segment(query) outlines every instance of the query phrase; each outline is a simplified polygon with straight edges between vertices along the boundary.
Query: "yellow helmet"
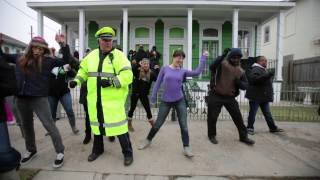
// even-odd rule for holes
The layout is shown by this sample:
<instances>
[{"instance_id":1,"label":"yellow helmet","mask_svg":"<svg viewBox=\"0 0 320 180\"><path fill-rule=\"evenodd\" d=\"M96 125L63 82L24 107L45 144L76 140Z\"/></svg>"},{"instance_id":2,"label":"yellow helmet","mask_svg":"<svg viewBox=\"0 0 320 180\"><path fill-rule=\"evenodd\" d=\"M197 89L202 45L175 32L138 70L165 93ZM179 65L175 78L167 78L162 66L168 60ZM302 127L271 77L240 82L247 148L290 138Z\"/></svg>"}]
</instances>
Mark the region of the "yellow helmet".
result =
<instances>
[{"instance_id":1,"label":"yellow helmet","mask_svg":"<svg viewBox=\"0 0 320 180\"><path fill-rule=\"evenodd\" d=\"M102 28L98 30L95 34L96 39L97 38L110 39L112 39L114 36L115 38L115 31L110 27L102 27Z\"/></svg>"}]
</instances>

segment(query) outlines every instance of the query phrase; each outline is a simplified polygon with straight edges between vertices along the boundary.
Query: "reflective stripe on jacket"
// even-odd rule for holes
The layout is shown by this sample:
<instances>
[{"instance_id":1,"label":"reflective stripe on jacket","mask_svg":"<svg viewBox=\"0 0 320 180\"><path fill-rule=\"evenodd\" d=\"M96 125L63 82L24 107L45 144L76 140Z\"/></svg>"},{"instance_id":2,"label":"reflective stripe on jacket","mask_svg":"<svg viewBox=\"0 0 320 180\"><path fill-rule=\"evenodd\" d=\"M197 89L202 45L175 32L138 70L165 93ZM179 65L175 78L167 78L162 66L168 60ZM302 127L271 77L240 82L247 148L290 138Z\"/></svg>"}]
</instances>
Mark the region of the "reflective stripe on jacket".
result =
<instances>
[{"instance_id":1,"label":"reflective stripe on jacket","mask_svg":"<svg viewBox=\"0 0 320 180\"><path fill-rule=\"evenodd\" d=\"M99 48L90 53L81 61L80 68L75 79L78 84L87 81L87 87L88 91L87 98L89 115L92 132L96 135L104 134L107 136L114 136L123 134L128 132L127 119L126 120L125 104L128 93L128 86L132 81L133 76L130 63L125 55L120 51L116 49L113 50L104 58L102 66L102 71L98 73L99 59ZM104 79L108 79L113 82L113 85L105 88L100 86L100 91L96 91L99 86L97 83L99 78ZM103 120L98 118L98 105L101 101L102 108ZM112 54L113 60L110 59L110 54ZM101 92L101 95L96 93Z\"/></svg>"}]
</instances>

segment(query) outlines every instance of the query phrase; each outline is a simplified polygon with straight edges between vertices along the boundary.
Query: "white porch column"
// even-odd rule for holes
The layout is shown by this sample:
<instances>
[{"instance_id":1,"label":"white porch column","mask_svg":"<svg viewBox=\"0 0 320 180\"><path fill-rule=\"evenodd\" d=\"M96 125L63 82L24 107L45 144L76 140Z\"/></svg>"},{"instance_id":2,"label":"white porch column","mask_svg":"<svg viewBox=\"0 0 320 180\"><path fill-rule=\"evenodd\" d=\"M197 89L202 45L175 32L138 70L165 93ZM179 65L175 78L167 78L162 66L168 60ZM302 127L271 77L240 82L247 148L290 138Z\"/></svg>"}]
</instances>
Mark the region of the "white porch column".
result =
<instances>
[{"instance_id":1,"label":"white porch column","mask_svg":"<svg viewBox=\"0 0 320 180\"><path fill-rule=\"evenodd\" d=\"M123 45L122 50L123 48L123 52L126 56L127 55L128 41L128 10L127 8L123 8L123 43L122 43Z\"/></svg>"},{"instance_id":2,"label":"white porch column","mask_svg":"<svg viewBox=\"0 0 320 180\"><path fill-rule=\"evenodd\" d=\"M276 73L276 81L282 81L283 79L282 75L283 57L283 42L284 24L284 10L280 10L279 15L278 13L277 24L277 36L276 53L277 64Z\"/></svg>"},{"instance_id":3,"label":"white porch column","mask_svg":"<svg viewBox=\"0 0 320 180\"><path fill-rule=\"evenodd\" d=\"M193 10L192 8L188 8L188 33L187 42L188 40L187 45L187 57L188 69L191 70L192 68L192 26L193 14Z\"/></svg>"},{"instance_id":4,"label":"white porch column","mask_svg":"<svg viewBox=\"0 0 320 180\"><path fill-rule=\"evenodd\" d=\"M44 27L43 20L43 15L41 10L38 10L37 13L37 27L38 35L42 37L43 37L43 28L44 30L43 25Z\"/></svg>"},{"instance_id":5,"label":"white porch column","mask_svg":"<svg viewBox=\"0 0 320 180\"><path fill-rule=\"evenodd\" d=\"M84 43L85 35L85 13L84 9L80 9L78 10L79 12L79 59L82 59L84 55L85 47L85 41Z\"/></svg>"},{"instance_id":6,"label":"white porch column","mask_svg":"<svg viewBox=\"0 0 320 180\"><path fill-rule=\"evenodd\" d=\"M234 9L233 12L233 21L232 26L233 24L232 33L232 46L233 48L237 48L238 46L238 21L239 9Z\"/></svg>"},{"instance_id":7,"label":"white porch column","mask_svg":"<svg viewBox=\"0 0 320 180\"><path fill-rule=\"evenodd\" d=\"M284 10L280 10L280 11L277 18L277 35L276 54L277 63L276 66L276 73L275 80L273 84L274 92L274 102L278 102L282 99L280 99L282 83L283 79L282 75L283 59L283 42L284 24Z\"/></svg>"}]
</instances>

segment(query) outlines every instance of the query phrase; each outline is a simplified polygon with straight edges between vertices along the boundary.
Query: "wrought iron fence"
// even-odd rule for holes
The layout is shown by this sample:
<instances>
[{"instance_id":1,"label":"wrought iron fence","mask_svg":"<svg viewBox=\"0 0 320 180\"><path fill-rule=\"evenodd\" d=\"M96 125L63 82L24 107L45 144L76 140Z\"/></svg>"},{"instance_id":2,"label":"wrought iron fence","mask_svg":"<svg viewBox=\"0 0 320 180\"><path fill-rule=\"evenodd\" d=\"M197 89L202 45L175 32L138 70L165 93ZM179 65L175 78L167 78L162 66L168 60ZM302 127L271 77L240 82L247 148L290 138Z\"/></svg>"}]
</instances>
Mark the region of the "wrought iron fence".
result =
<instances>
[{"instance_id":1,"label":"wrought iron fence","mask_svg":"<svg viewBox=\"0 0 320 180\"><path fill-rule=\"evenodd\" d=\"M301 121L320 122L320 116L316 113L320 103L320 86L285 85L283 84L279 86L274 86L274 102L270 104L272 114L275 120L282 121ZM205 101L205 97L207 94L207 86L208 82L195 82L191 80L188 80L185 90L186 90L186 96L190 106L188 109L188 118L194 120L206 120L208 110ZM84 118L84 111L82 105L79 104L79 88L72 89L73 104L73 108L77 117L80 118ZM245 98L245 92L241 91L240 95L237 97L243 117L246 121L249 111L249 106L248 99ZM139 101L133 118L139 120L147 120L146 113ZM162 94L160 90L157 103L152 106L151 111L155 119L158 112L159 101ZM229 114L224 107L220 114L219 118L224 120L231 119ZM130 94L127 99L126 108L128 112L130 102ZM259 109L257 116L257 118L264 118ZM61 109L60 117L64 117L66 116L65 112ZM167 118L170 119L171 115Z\"/></svg>"}]
</instances>

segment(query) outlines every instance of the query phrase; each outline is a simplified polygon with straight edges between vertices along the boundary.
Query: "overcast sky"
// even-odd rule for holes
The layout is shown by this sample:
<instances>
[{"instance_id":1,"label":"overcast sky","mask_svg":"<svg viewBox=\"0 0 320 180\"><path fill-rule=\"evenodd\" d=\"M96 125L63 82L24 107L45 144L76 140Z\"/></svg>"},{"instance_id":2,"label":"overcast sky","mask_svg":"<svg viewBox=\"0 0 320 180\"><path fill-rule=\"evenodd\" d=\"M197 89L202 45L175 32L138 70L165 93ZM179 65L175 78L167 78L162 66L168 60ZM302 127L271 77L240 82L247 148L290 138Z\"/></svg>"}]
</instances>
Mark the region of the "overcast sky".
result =
<instances>
[{"instance_id":1,"label":"overcast sky","mask_svg":"<svg viewBox=\"0 0 320 180\"><path fill-rule=\"evenodd\" d=\"M27 7L26 0L0 0L0 13L1 21L0 32L10 36L19 40L26 43L29 43L31 36L31 25L33 28L33 35L36 36L37 34L37 13L33 10ZM61 28L61 26L48 18L44 18L44 37L48 42L50 47L55 47L56 49L60 46L56 43L54 39L56 34Z\"/></svg>"},{"instance_id":2,"label":"overcast sky","mask_svg":"<svg viewBox=\"0 0 320 180\"><path fill-rule=\"evenodd\" d=\"M30 42L31 34L31 25L33 28L33 36L37 35L37 13L26 5L26 1L73 1L71 0L0 0L0 13L1 21L0 32L15 38L26 43ZM50 47L58 48L58 44L54 40L55 35L61 28L61 26L53 21L45 17L44 20L44 37L48 42ZM262 0L265 1L278 1L276 0ZM249 0L247 1L253 1Z\"/></svg>"}]
</instances>

